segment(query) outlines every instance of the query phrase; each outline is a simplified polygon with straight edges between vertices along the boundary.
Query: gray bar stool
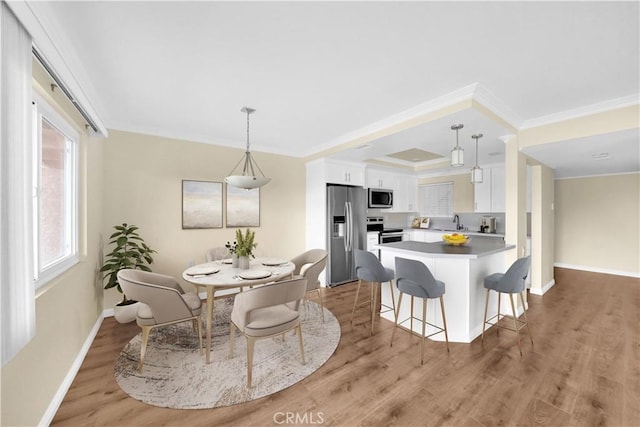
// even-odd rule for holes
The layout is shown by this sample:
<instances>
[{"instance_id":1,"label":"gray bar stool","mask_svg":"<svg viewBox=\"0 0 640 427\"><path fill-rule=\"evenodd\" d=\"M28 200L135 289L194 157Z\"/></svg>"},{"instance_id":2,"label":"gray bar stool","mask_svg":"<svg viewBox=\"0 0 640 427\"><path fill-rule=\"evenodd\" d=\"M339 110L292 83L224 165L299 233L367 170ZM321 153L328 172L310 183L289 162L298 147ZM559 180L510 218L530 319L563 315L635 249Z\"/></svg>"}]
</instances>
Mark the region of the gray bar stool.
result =
<instances>
[{"instance_id":1,"label":"gray bar stool","mask_svg":"<svg viewBox=\"0 0 640 427\"><path fill-rule=\"evenodd\" d=\"M525 282L530 266L530 256L517 259L510 267L506 273L494 273L484 278L484 287L487 288L482 336L481 342L483 342L485 329L485 325L495 326L516 332L517 342L521 357L522 353L520 344L519 331L526 326L532 344L533 346L533 340L531 335L530 328L526 314L524 299L522 294L526 288ZM512 309L514 324L514 329L504 326L499 325L500 317L505 318L510 316L500 315L500 293L508 293ZM487 320L487 311L488 307L490 290L495 290L498 294L498 313ZM513 293L519 294L523 308L525 321L518 320L513 299ZM497 317L495 324L490 322Z\"/></svg>"},{"instance_id":2,"label":"gray bar stool","mask_svg":"<svg viewBox=\"0 0 640 427\"><path fill-rule=\"evenodd\" d=\"M351 321L352 324L356 308L362 307L369 304L371 312L371 336L373 333L375 314L375 309L377 301L377 296L381 283L388 282L390 287L392 303L392 307L382 304L382 307L388 308L380 313L391 311L395 314L395 300L392 282L394 278L394 270L385 268L374 254L370 252L362 250L355 250L355 254L356 274L359 280L352 312ZM358 303L358 300L361 287L363 281L371 283L370 290L370 300Z\"/></svg>"},{"instance_id":3,"label":"gray bar stool","mask_svg":"<svg viewBox=\"0 0 640 427\"><path fill-rule=\"evenodd\" d=\"M398 325L410 319L410 325L411 333L413 333L413 323L414 315L413 310L415 297L421 298L423 302L422 319L415 318L422 321L421 364L424 364L424 346L425 338L440 333L444 332L446 341L447 351L449 351L448 337L443 296L445 292L445 283L441 281L436 280L427 266L419 261L396 257L395 259L396 275L396 284L400 292L399 297L396 314L396 320L391 339L391 346ZM426 317L427 311L427 299L439 298L440 300L443 328L428 322ZM403 293L411 296L411 317L399 322L398 321ZM425 336L425 330L427 324L438 330L433 333Z\"/></svg>"}]
</instances>

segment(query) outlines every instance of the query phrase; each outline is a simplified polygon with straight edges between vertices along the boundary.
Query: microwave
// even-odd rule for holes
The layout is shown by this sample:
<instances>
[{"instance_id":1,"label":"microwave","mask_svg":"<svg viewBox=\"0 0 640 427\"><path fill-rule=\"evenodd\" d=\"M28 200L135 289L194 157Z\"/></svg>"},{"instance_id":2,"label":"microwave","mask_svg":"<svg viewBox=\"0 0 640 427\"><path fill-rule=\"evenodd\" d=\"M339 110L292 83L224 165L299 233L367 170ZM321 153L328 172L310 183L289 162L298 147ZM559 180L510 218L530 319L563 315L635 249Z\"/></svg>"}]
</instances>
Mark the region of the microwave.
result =
<instances>
[{"instance_id":1,"label":"microwave","mask_svg":"<svg viewBox=\"0 0 640 427\"><path fill-rule=\"evenodd\" d=\"M368 188L368 208L393 208L393 190L386 189Z\"/></svg>"}]
</instances>

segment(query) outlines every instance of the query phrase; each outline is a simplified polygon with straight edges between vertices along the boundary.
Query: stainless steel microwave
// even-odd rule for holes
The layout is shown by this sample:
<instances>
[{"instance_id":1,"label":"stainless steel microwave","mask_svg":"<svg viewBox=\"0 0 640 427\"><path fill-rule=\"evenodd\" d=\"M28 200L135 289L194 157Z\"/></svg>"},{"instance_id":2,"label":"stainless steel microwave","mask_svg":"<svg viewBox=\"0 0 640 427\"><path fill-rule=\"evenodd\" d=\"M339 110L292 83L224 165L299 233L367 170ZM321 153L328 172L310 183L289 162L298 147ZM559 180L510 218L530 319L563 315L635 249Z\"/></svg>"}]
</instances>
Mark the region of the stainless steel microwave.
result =
<instances>
[{"instance_id":1,"label":"stainless steel microwave","mask_svg":"<svg viewBox=\"0 0 640 427\"><path fill-rule=\"evenodd\" d=\"M393 190L386 189L368 188L368 208L393 208Z\"/></svg>"}]
</instances>

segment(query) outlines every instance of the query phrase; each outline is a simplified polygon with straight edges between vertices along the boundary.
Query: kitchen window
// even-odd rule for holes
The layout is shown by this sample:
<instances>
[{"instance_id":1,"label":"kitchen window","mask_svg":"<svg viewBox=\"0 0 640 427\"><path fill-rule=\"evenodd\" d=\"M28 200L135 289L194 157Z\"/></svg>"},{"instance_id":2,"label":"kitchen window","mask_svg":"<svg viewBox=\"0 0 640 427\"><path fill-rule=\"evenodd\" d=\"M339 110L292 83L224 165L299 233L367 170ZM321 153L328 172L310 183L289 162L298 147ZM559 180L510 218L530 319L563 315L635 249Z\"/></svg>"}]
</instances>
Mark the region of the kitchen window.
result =
<instances>
[{"instance_id":1,"label":"kitchen window","mask_svg":"<svg viewBox=\"0 0 640 427\"><path fill-rule=\"evenodd\" d=\"M34 216L33 220L34 234L34 274L36 289L68 269L78 261L78 134L61 115L56 112L49 104L40 97L36 97L33 104L34 159L33 178L34 185L33 204Z\"/></svg>"},{"instance_id":2,"label":"kitchen window","mask_svg":"<svg viewBox=\"0 0 640 427\"><path fill-rule=\"evenodd\" d=\"M419 202L420 212L422 216L435 217L451 217L453 214L453 182L443 182L443 183L420 185L419 189Z\"/></svg>"}]
</instances>

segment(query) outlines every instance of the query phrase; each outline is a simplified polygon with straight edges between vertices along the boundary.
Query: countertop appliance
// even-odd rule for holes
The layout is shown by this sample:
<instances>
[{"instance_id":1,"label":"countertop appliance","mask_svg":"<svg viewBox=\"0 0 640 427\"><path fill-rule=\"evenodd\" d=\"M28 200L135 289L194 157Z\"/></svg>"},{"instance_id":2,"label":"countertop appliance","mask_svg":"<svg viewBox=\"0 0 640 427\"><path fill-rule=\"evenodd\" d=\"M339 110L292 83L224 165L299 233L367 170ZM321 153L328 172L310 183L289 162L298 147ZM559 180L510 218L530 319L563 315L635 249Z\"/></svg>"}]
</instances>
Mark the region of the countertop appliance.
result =
<instances>
[{"instance_id":1,"label":"countertop appliance","mask_svg":"<svg viewBox=\"0 0 640 427\"><path fill-rule=\"evenodd\" d=\"M368 188L368 202L367 206L370 208L393 208L393 190L388 189Z\"/></svg>"},{"instance_id":2,"label":"countertop appliance","mask_svg":"<svg viewBox=\"0 0 640 427\"><path fill-rule=\"evenodd\" d=\"M483 216L481 220L480 232L483 233L496 233L496 224L497 222L495 217L487 216Z\"/></svg>"},{"instance_id":3,"label":"countertop appliance","mask_svg":"<svg viewBox=\"0 0 640 427\"><path fill-rule=\"evenodd\" d=\"M355 187L335 185L327 185L327 222L328 226L327 237L328 262L327 267L327 282L330 287L357 280L355 269L355 249L366 250L366 190L360 187Z\"/></svg>"}]
</instances>

